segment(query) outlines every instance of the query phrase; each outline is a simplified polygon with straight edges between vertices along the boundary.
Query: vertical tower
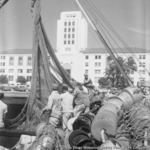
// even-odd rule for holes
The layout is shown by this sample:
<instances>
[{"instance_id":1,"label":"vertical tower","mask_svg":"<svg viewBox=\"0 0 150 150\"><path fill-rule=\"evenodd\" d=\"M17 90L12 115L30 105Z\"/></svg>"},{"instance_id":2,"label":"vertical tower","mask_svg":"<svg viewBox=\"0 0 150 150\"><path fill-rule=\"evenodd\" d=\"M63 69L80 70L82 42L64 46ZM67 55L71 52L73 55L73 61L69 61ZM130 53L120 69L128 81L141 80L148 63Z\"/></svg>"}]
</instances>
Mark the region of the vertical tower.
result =
<instances>
[{"instance_id":1,"label":"vertical tower","mask_svg":"<svg viewBox=\"0 0 150 150\"><path fill-rule=\"evenodd\" d=\"M67 54L71 53L71 54L80 52L81 51L87 48L87 23L85 19L83 17L81 13L82 12L76 11L72 11L74 12L63 12L62 11L60 20L58 20L57 25L57 51L60 53Z\"/></svg>"}]
</instances>

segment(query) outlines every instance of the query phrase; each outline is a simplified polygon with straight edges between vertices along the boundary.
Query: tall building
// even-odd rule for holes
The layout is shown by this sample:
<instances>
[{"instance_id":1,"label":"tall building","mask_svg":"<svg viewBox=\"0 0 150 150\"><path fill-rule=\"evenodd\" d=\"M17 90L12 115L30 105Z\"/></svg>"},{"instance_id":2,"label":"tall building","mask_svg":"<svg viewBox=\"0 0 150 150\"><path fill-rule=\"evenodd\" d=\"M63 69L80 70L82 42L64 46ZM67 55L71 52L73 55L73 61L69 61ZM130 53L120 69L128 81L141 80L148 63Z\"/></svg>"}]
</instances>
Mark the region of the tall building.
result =
<instances>
[{"instance_id":1,"label":"tall building","mask_svg":"<svg viewBox=\"0 0 150 150\"><path fill-rule=\"evenodd\" d=\"M80 79L83 75L84 73L82 68L83 68L82 58L83 56L80 52L85 49L87 48L88 27L88 25L81 12L79 11L75 11L71 12L62 12L60 16L60 20L58 20L57 25L57 55L60 61L62 66L68 71L73 78L80 81Z\"/></svg>"},{"instance_id":2,"label":"tall building","mask_svg":"<svg viewBox=\"0 0 150 150\"><path fill-rule=\"evenodd\" d=\"M28 49L13 49L15 50L0 51L0 75L6 75L8 79L10 85L11 84L16 84L16 83L18 76L23 76L28 80L26 81L31 81L32 75L32 50Z\"/></svg>"},{"instance_id":3,"label":"tall building","mask_svg":"<svg viewBox=\"0 0 150 150\"><path fill-rule=\"evenodd\" d=\"M71 12L62 12L61 15L60 20L58 20L57 25L57 49L59 53L77 53L82 50L86 48L87 48L87 36L88 38L87 32L87 28L88 28L86 20L85 20L80 11L75 11Z\"/></svg>"}]
</instances>

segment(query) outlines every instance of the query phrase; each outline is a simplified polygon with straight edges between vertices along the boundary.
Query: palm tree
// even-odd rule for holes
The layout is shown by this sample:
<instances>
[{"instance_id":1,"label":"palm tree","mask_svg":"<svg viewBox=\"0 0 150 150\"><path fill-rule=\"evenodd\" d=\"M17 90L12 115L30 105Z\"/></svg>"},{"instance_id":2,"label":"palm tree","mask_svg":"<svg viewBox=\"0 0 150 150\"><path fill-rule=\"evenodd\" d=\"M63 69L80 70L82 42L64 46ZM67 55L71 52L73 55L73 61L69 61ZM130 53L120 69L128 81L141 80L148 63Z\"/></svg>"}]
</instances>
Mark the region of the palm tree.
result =
<instances>
[{"instance_id":1,"label":"palm tree","mask_svg":"<svg viewBox=\"0 0 150 150\"><path fill-rule=\"evenodd\" d=\"M110 60L110 64L109 62L107 69L106 67L106 75L107 79L110 79L112 83L112 86L117 88L121 88L121 89L126 87L129 86L129 85L126 79L121 73L121 72L113 60ZM126 59L121 58L123 57L118 57L117 59L120 65L123 69L126 74L129 75L129 74L132 70L133 72L137 71L137 67L136 63L133 58L134 57L130 57Z\"/></svg>"}]
</instances>

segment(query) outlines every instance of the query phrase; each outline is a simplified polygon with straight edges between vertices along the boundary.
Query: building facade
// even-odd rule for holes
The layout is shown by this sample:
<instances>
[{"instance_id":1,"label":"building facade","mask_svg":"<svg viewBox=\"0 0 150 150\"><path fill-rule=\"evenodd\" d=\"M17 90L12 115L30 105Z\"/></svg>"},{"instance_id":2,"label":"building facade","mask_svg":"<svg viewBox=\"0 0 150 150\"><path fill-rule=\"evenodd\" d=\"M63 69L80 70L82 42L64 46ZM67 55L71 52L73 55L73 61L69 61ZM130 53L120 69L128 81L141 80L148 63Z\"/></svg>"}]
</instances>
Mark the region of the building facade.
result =
<instances>
[{"instance_id":1,"label":"building facade","mask_svg":"<svg viewBox=\"0 0 150 150\"><path fill-rule=\"evenodd\" d=\"M81 57L83 56L80 52L85 49L87 48L88 27L88 25L86 21L82 15L80 11L75 11L71 12L62 12L60 16L60 20L58 20L57 25L57 56L61 63L61 64L68 72L73 78L80 81L81 77L84 73L82 68L84 67L82 61L83 58Z\"/></svg>"},{"instance_id":2,"label":"building facade","mask_svg":"<svg viewBox=\"0 0 150 150\"><path fill-rule=\"evenodd\" d=\"M14 49L16 50L12 50L2 51L0 53L0 75L6 75L8 79L10 85L11 84L16 84L16 83L18 76L23 76L28 80L26 81L31 81L32 75L32 50L26 49L25 50L21 49Z\"/></svg>"},{"instance_id":3,"label":"building facade","mask_svg":"<svg viewBox=\"0 0 150 150\"><path fill-rule=\"evenodd\" d=\"M105 76L105 71L108 64L108 57L109 55L106 49L98 48L95 48L91 49L86 49L86 50L82 52L84 56L84 72L88 73L90 77L95 85L98 85L98 79ZM135 86L136 86L138 81L149 80L150 80L150 74L149 76L150 68L150 51L148 51L144 49L137 48L133 48L132 51L134 53L129 53L129 51L125 48L123 48L121 52L119 49L114 49L116 57L120 56L125 59L126 59L129 57L133 57L134 61L135 60L137 67L137 71L135 72L130 72L129 76L133 81Z\"/></svg>"}]
</instances>

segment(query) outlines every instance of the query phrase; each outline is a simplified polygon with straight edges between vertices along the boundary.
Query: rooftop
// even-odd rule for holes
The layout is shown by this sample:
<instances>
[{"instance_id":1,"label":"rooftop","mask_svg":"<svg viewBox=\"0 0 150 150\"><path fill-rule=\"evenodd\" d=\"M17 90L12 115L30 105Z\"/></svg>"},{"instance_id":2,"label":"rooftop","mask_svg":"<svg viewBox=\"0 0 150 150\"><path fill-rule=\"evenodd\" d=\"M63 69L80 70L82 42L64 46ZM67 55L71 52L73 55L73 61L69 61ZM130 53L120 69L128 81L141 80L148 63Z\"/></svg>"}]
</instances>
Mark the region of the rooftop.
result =
<instances>
[{"instance_id":1,"label":"rooftop","mask_svg":"<svg viewBox=\"0 0 150 150\"><path fill-rule=\"evenodd\" d=\"M115 53L150 53L150 50L148 50L140 48L129 48L131 49L123 48L114 48L111 50ZM84 54L88 54L103 53L108 53L106 49L104 48L89 48L91 49L87 49L81 52Z\"/></svg>"},{"instance_id":2,"label":"rooftop","mask_svg":"<svg viewBox=\"0 0 150 150\"><path fill-rule=\"evenodd\" d=\"M32 49L15 49L11 50L8 50L0 51L0 54L32 54Z\"/></svg>"}]
</instances>

